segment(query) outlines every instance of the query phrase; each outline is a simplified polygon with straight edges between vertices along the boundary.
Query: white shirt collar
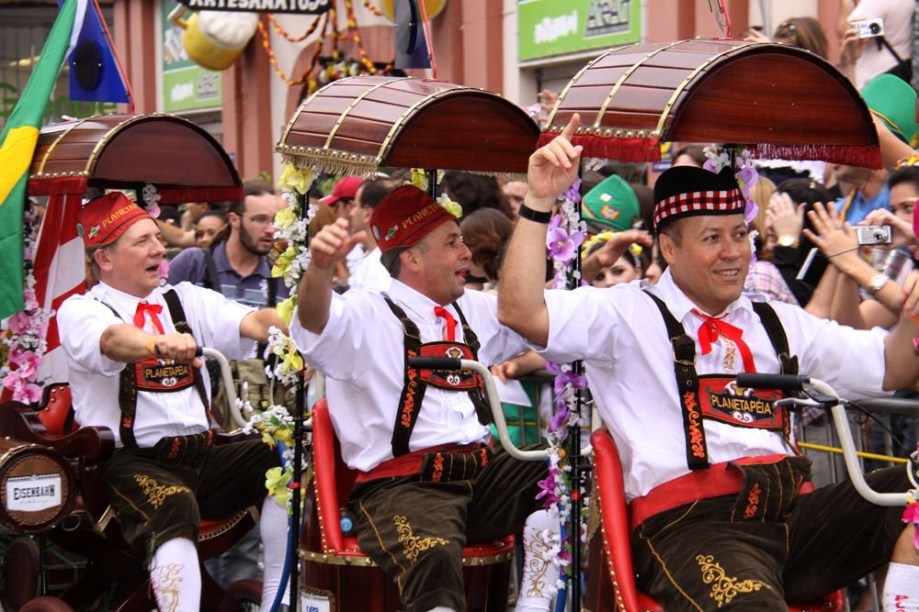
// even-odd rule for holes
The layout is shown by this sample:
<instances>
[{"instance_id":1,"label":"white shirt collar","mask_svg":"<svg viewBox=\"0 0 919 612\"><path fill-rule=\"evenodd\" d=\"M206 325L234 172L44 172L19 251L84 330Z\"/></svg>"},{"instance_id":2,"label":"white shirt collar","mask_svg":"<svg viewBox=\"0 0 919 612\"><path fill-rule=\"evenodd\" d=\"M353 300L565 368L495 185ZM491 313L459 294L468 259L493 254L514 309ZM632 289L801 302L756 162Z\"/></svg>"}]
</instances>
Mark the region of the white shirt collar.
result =
<instances>
[{"instance_id":1,"label":"white shirt collar","mask_svg":"<svg viewBox=\"0 0 919 612\"><path fill-rule=\"evenodd\" d=\"M651 292L664 301L670 311L677 320L683 322L693 309L703 312L701 308L693 302L674 282L670 269L668 268L662 275L656 285L651 285ZM717 317L731 314L738 310L752 312L752 306L748 297L742 294L739 298L727 306Z\"/></svg>"},{"instance_id":2,"label":"white shirt collar","mask_svg":"<svg viewBox=\"0 0 919 612\"><path fill-rule=\"evenodd\" d=\"M400 281L394 278L389 289L386 293L395 301L411 312L415 314L419 321L429 324L435 324L437 318L434 313L434 307L440 306L428 297ZM448 305L446 308L456 315L455 310Z\"/></svg>"}]
</instances>

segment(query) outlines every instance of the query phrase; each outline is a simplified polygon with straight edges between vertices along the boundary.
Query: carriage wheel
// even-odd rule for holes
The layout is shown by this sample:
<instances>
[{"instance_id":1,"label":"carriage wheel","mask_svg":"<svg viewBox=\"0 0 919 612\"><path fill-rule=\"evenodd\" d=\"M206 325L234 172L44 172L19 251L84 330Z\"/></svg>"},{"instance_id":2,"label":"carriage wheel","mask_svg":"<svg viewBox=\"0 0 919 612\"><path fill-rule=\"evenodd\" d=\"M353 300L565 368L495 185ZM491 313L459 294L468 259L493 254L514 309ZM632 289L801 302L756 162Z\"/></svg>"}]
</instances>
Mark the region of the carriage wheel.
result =
<instances>
[{"instance_id":1,"label":"carriage wheel","mask_svg":"<svg viewBox=\"0 0 919 612\"><path fill-rule=\"evenodd\" d=\"M20 537L13 540L7 548L4 559L4 566L6 570L6 588L4 603L14 610L18 610L30 600L38 596L38 589L40 570L40 550L39 545L33 538L25 537Z\"/></svg>"},{"instance_id":2,"label":"carriage wheel","mask_svg":"<svg viewBox=\"0 0 919 612\"><path fill-rule=\"evenodd\" d=\"M60 599L48 596L41 596L28 601L25 605L20 608L20 612L75 612L67 603Z\"/></svg>"},{"instance_id":3,"label":"carriage wheel","mask_svg":"<svg viewBox=\"0 0 919 612\"><path fill-rule=\"evenodd\" d=\"M227 587L226 592L227 597L236 603L244 612L258 612L261 601L262 585L260 581L251 579L245 579L233 582Z\"/></svg>"}]
</instances>

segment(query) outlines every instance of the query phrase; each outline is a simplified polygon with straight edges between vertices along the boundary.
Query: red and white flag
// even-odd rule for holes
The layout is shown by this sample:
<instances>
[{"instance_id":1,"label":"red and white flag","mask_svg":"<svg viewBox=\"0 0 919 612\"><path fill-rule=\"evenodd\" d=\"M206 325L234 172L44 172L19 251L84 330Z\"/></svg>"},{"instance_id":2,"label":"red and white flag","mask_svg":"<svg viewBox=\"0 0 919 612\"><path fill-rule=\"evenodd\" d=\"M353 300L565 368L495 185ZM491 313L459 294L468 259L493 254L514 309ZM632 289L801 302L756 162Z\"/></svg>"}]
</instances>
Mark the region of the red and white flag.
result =
<instances>
[{"instance_id":1,"label":"red and white flag","mask_svg":"<svg viewBox=\"0 0 919 612\"><path fill-rule=\"evenodd\" d=\"M51 195L39 233L33 269L37 303L44 309L52 312L49 322L46 352L38 369L37 379L46 383L68 382L68 367L66 357L60 345L60 337L56 320L56 311L67 297L85 292L85 258L82 238L77 233L77 216L83 203L78 195Z\"/></svg>"}]
</instances>

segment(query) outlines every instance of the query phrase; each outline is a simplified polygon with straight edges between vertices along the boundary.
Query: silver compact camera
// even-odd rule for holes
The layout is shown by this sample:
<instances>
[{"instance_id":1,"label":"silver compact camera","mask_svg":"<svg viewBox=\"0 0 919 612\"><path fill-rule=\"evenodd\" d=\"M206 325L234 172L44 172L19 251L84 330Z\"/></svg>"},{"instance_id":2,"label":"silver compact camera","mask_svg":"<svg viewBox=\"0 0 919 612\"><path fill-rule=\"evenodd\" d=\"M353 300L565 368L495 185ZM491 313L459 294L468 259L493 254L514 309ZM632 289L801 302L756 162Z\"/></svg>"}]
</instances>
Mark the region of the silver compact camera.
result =
<instances>
[{"instance_id":1,"label":"silver compact camera","mask_svg":"<svg viewBox=\"0 0 919 612\"><path fill-rule=\"evenodd\" d=\"M855 228L857 239L859 245L879 245L890 244L892 240L892 229L890 225L868 225L864 226L856 226Z\"/></svg>"},{"instance_id":2,"label":"silver compact camera","mask_svg":"<svg viewBox=\"0 0 919 612\"><path fill-rule=\"evenodd\" d=\"M878 18L855 21L850 24L858 30L858 38L862 39L882 36L884 33L884 27L883 20Z\"/></svg>"}]
</instances>

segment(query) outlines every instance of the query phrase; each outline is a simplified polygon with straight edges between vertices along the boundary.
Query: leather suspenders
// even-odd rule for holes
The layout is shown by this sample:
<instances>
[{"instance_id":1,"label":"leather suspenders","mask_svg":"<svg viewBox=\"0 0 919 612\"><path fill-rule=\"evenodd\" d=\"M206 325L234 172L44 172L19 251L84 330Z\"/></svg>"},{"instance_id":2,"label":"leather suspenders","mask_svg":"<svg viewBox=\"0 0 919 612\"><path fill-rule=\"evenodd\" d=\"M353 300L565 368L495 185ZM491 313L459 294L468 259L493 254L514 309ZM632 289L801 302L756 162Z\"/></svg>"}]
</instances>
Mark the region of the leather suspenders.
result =
<instances>
[{"instance_id":1,"label":"leather suspenders","mask_svg":"<svg viewBox=\"0 0 919 612\"><path fill-rule=\"evenodd\" d=\"M695 342L686 333L682 325L673 315L661 299L647 291L645 292L659 309L664 320L673 350L675 375L681 404L686 442L687 466L693 470L704 469L710 465L705 438L699 395L699 378L695 367L696 355ZM752 302L753 308L759 317L776 352L781 364L781 374L798 374L798 359L789 354L789 348L786 335L779 319L772 307L763 302ZM790 419L785 418L785 435L787 439L790 435Z\"/></svg>"}]
</instances>

